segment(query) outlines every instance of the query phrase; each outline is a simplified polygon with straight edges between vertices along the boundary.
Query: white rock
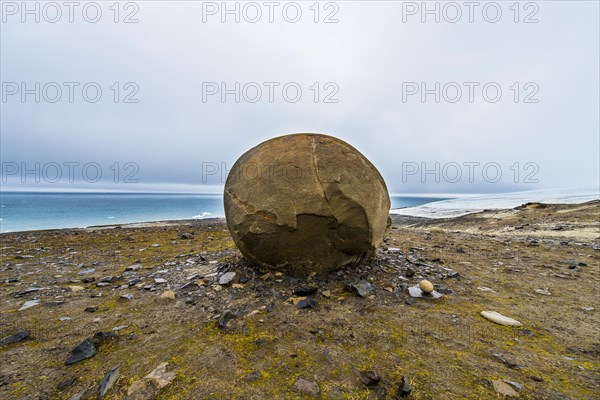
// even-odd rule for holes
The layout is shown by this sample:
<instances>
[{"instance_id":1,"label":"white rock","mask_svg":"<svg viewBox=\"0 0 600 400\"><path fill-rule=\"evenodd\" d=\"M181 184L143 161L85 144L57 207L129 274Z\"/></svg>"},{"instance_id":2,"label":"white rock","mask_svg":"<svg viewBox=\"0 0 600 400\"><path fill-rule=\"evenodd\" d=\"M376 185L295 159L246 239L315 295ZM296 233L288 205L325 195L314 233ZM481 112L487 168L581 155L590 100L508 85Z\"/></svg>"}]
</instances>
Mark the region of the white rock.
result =
<instances>
[{"instance_id":1,"label":"white rock","mask_svg":"<svg viewBox=\"0 0 600 400\"><path fill-rule=\"evenodd\" d=\"M128 325L122 325L114 327L113 326L112 331L118 331L124 329L128 327Z\"/></svg>"},{"instance_id":2,"label":"white rock","mask_svg":"<svg viewBox=\"0 0 600 400\"><path fill-rule=\"evenodd\" d=\"M155 283L160 284L167 283L167 280L163 278L156 278L154 279Z\"/></svg>"},{"instance_id":3,"label":"white rock","mask_svg":"<svg viewBox=\"0 0 600 400\"><path fill-rule=\"evenodd\" d=\"M18 310L18 311L22 311L32 307L36 306L40 304L40 300L28 300L30 301L26 301Z\"/></svg>"},{"instance_id":4,"label":"white rock","mask_svg":"<svg viewBox=\"0 0 600 400\"><path fill-rule=\"evenodd\" d=\"M491 380L492 383L495 391L500 394L509 397L519 397L519 395L511 386L504 382L497 380Z\"/></svg>"},{"instance_id":5,"label":"white rock","mask_svg":"<svg viewBox=\"0 0 600 400\"><path fill-rule=\"evenodd\" d=\"M509 326L523 326L520 322L511 318L505 316L495 311L482 311L480 314L485 318L491 321L500 325Z\"/></svg>"},{"instance_id":6,"label":"white rock","mask_svg":"<svg viewBox=\"0 0 600 400\"><path fill-rule=\"evenodd\" d=\"M235 272L228 272L224 274L219 278L219 284L222 285L226 285L230 283L235 278L236 274Z\"/></svg>"},{"instance_id":7,"label":"white rock","mask_svg":"<svg viewBox=\"0 0 600 400\"><path fill-rule=\"evenodd\" d=\"M411 297L420 298L425 298L438 300L437 299L443 298L443 294L440 293L434 290L430 293L425 293L418 287L420 286L413 286L408 288L408 291Z\"/></svg>"},{"instance_id":8,"label":"white rock","mask_svg":"<svg viewBox=\"0 0 600 400\"><path fill-rule=\"evenodd\" d=\"M169 364L165 362L166 363L162 363L154 370L143 378L150 381L158 388L162 388L167 385L174 380L176 376L175 372L168 372L167 368Z\"/></svg>"},{"instance_id":9,"label":"white rock","mask_svg":"<svg viewBox=\"0 0 600 400\"><path fill-rule=\"evenodd\" d=\"M166 290L168 291L163 292L160 296L161 299L174 299L176 298L176 294L175 292L171 290Z\"/></svg>"}]
</instances>

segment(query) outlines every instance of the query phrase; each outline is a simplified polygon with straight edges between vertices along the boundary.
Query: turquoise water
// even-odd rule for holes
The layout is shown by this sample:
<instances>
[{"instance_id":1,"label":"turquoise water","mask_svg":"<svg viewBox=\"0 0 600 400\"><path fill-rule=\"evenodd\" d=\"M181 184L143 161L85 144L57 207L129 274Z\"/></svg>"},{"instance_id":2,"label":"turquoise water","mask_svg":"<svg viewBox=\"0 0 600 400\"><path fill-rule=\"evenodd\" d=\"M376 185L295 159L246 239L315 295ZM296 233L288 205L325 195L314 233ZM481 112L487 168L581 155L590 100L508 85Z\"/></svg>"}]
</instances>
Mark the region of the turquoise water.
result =
<instances>
[{"instance_id":1,"label":"turquoise water","mask_svg":"<svg viewBox=\"0 0 600 400\"><path fill-rule=\"evenodd\" d=\"M131 193L34 193L0 192L0 232L7 232L44 229L84 227L89 226L166 220L217 217L224 216L222 195L202 194ZM392 196L392 208L410 207L444 199L438 198Z\"/></svg>"}]
</instances>

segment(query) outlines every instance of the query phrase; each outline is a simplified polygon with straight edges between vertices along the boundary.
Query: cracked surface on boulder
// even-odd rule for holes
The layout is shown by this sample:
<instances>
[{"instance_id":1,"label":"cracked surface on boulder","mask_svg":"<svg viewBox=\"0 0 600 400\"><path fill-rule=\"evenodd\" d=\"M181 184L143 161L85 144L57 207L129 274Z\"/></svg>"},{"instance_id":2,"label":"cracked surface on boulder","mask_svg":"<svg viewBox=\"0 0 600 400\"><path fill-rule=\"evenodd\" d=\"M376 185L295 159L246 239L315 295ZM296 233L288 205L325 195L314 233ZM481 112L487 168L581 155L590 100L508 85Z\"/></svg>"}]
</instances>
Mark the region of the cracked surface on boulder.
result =
<instances>
[{"instance_id":1,"label":"cracked surface on boulder","mask_svg":"<svg viewBox=\"0 0 600 400\"><path fill-rule=\"evenodd\" d=\"M289 273L305 275L311 272L323 273L370 257L383 239L388 223L390 201L385 182L375 167L359 152L347 143L331 136L307 133L281 136L262 143L243 154L232 167L225 185L224 200L228 227L237 246L245 257L260 265Z\"/></svg>"}]
</instances>

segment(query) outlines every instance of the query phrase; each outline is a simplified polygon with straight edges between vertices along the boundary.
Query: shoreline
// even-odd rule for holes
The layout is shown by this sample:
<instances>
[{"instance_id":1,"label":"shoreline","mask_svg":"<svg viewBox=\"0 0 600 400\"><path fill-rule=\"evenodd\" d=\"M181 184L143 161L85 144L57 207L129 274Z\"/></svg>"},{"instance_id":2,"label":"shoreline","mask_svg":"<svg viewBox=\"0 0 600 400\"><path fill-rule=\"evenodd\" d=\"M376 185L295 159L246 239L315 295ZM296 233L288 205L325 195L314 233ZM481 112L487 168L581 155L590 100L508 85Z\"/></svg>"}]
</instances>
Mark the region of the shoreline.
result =
<instances>
[{"instance_id":1,"label":"shoreline","mask_svg":"<svg viewBox=\"0 0 600 400\"><path fill-rule=\"evenodd\" d=\"M172 219L151 221L129 222L120 224L92 225L84 227L69 227L57 228L37 229L18 231L0 232L0 237L3 235L28 233L49 232L57 231L90 230L118 229L129 228L135 228L154 227L179 225L183 226L187 225L191 225L205 221L218 221L220 220L225 221L225 217L208 217L206 218L201 218L195 219L191 218L181 219Z\"/></svg>"},{"instance_id":2,"label":"shoreline","mask_svg":"<svg viewBox=\"0 0 600 400\"><path fill-rule=\"evenodd\" d=\"M98 230L117 229L134 228L194 225L206 221L210 222L221 221L225 221L225 216L221 217L191 218L132 222L128 222L116 224L107 224L93 225L82 227L68 227L26 230L20 231L0 232L0 237L4 235L43 232L80 230ZM520 207L524 207L528 204L542 204L548 206L584 205L593 203L600 200L594 199L575 203L557 203L529 202L523 203L514 207L504 208L490 208L471 210L467 210L463 213L453 215L437 216L431 215L425 216L412 213L401 213L402 210L420 209L428 207L430 203L421 206L411 207L405 207L390 209L389 215L395 224L404 225L408 225L423 222L439 220L449 220L488 211L499 211L505 209L512 209Z\"/></svg>"},{"instance_id":3,"label":"shoreline","mask_svg":"<svg viewBox=\"0 0 600 400\"><path fill-rule=\"evenodd\" d=\"M428 218L433 219L454 217L482 211L486 209L494 209L511 208L529 202L542 202L548 204L559 204L582 203L588 201L600 199L600 192L596 189L581 188L577 189L550 189L490 194L468 194L460 195L456 194L450 198L441 198L442 194L426 194L408 193L403 195L391 194L390 198L425 198L430 200L415 206L410 201L397 203L407 206L393 208L388 212L398 221L402 219L393 215L401 215L408 217ZM21 225L26 229L0 232L0 235L10 233L68 229L79 229L116 226L142 226L146 224L169 223L184 223L190 219L224 218L221 206L217 207L220 211L214 212L214 204L205 204L199 208L206 210L199 215L172 218L166 215L157 213L155 209L150 208L146 215L131 214L117 216L121 220L131 220L127 222L115 223L110 220L113 211L107 208L106 212L109 217L103 219L91 214L73 212L80 217L70 221L69 219L57 220L58 224L72 224L72 226L57 226L54 219L45 219L30 221L31 217L24 213L22 223L17 223L15 227ZM173 195L168 193L121 193L126 195L133 194L142 196L151 195ZM205 194L184 194L184 197L193 196L208 197L216 199L220 196ZM126 204L131 209L145 207L144 203ZM0 225L12 228L11 224L0 219ZM11 221L19 221L18 213L13 217L8 214ZM196 206L189 204L185 215ZM35 225L50 226L46 228L36 228ZM50 209L49 214L56 213L56 209ZM78 226L80 220L85 220L87 224L82 223ZM10 191L2 194L16 194ZM74 193L81 196L86 193ZM153 218L151 210L155 210ZM414 220L407 217L408 222ZM32 192L34 196L40 193ZM61 195L63 193L49 193ZM2 214L6 217L5 210Z\"/></svg>"}]
</instances>

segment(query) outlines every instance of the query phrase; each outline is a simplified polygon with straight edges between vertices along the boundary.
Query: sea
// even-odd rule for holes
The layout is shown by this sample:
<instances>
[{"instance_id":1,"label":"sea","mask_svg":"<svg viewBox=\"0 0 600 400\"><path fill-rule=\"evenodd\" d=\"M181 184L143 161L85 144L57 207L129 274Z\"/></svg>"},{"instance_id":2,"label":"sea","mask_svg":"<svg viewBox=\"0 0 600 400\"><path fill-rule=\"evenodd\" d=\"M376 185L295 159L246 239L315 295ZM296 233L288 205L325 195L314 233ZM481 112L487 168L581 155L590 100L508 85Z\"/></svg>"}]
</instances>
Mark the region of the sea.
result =
<instances>
[{"instance_id":1,"label":"sea","mask_svg":"<svg viewBox=\"0 0 600 400\"><path fill-rule=\"evenodd\" d=\"M17 192L1 191L0 196L0 233L8 232L64 228L74 228L118 224L168 220L199 219L224 216L223 201L222 195L212 194L150 193L92 193L24 192ZM446 200L450 197L412 196L391 196L392 208L414 207L436 201Z\"/></svg>"},{"instance_id":2,"label":"sea","mask_svg":"<svg viewBox=\"0 0 600 400\"><path fill-rule=\"evenodd\" d=\"M218 194L146 193L98 193L20 192L0 191L0 233L34 230L72 228L156 221L224 217L223 200L222 195ZM421 194L391 195L391 214L435 218L448 218L489 209L512 208L528 202L561 203L580 203L600 199L600 190L596 188L569 188L475 195L456 194L440 195Z\"/></svg>"}]
</instances>

